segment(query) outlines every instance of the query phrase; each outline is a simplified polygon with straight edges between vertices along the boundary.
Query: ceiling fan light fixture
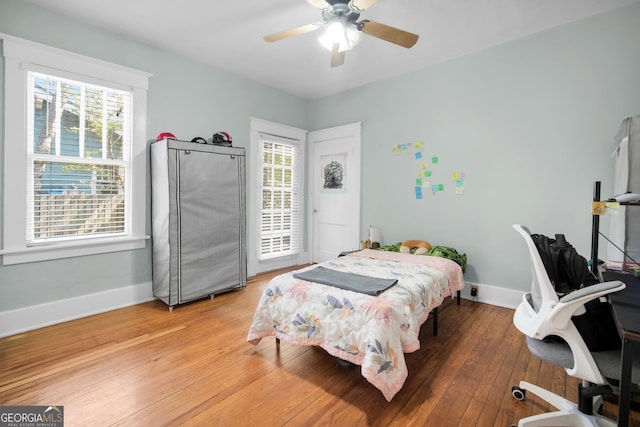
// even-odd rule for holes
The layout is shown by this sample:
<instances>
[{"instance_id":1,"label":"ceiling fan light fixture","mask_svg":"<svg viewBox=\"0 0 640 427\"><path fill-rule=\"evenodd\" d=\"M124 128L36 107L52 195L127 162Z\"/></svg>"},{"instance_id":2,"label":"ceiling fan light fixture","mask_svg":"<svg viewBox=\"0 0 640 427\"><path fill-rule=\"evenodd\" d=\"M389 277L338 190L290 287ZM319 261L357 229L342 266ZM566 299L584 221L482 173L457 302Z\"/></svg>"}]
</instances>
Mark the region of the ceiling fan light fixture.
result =
<instances>
[{"instance_id":1,"label":"ceiling fan light fixture","mask_svg":"<svg viewBox=\"0 0 640 427\"><path fill-rule=\"evenodd\" d=\"M271 42L321 29L324 34L317 39L325 48L331 52L331 67L337 67L344 64L345 52L355 47L360 41L363 34L373 37L410 49L418 40L419 36L409 32L377 22L364 19L359 21L360 14L379 0L306 0L313 6L322 11L322 21L264 36L264 41Z\"/></svg>"},{"instance_id":2,"label":"ceiling fan light fixture","mask_svg":"<svg viewBox=\"0 0 640 427\"><path fill-rule=\"evenodd\" d=\"M346 25L339 21L336 21L326 26L326 31L318 40L327 50L332 51L334 45L338 44L338 51L343 52L351 49L359 43L362 33L358 29L356 25L352 23L347 23Z\"/></svg>"}]
</instances>

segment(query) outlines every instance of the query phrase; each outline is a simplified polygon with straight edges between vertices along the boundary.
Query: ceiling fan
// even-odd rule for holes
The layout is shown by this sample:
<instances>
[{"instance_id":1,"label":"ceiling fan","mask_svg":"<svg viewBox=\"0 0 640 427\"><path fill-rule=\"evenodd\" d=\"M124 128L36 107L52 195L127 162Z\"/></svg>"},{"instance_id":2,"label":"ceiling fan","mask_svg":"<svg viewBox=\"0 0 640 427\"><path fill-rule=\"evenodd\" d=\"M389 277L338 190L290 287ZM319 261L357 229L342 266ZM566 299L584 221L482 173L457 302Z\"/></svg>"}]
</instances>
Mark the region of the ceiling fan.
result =
<instances>
[{"instance_id":1,"label":"ceiling fan","mask_svg":"<svg viewBox=\"0 0 640 427\"><path fill-rule=\"evenodd\" d=\"M418 35L380 23L368 20L358 21L361 13L377 2L377 0L305 0L322 11L323 21L300 26L292 29L271 34L264 37L265 41L271 42L325 28L327 32L318 40L332 52L331 59L331 67L343 65L346 51L354 47L360 40L362 33L387 41L406 48L410 48L418 41Z\"/></svg>"}]
</instances>

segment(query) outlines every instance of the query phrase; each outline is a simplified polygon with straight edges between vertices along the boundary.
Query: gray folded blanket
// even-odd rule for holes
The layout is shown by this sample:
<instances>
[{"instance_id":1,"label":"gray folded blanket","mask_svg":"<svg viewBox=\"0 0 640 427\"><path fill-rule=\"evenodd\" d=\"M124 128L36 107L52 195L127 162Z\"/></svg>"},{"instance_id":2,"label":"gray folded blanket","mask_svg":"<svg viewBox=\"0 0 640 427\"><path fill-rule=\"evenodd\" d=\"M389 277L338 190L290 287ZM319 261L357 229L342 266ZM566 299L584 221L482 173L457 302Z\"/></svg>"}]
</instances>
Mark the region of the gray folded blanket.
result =
<instances>
[{"instance_id":1,"label":"gray folded blanket","mask_svg":"<svg viewBox=\"0 0 640 427\"><path fill-rule=\"evenodd\" d=\"M294 274L293 277L302 280L319 283L332 286L343 289L375 296L379 295L386 290L397 283L397 279L389 279L379 278L338 271L329 269L322 266L319 266L309 270Z\"/></svg>"}]
</instances>

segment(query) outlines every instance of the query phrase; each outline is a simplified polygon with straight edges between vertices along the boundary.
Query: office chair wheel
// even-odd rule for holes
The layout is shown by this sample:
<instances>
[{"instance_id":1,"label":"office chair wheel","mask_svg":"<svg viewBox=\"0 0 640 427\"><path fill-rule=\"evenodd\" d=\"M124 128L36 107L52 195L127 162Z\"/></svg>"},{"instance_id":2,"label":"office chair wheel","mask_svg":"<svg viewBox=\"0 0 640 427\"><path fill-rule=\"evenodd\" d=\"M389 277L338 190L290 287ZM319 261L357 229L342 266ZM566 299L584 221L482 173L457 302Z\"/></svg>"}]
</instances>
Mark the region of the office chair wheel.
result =
<instances>
[{"instance_id":1,"label":"office chair wheel","mask_svg":"<svg viewBox=\"0 0 640 427\"><path fill-rule=\"evenodd\" d=\"M526 395L526 390L525 390L518 386L513 386L511 391L512 395L516 400L521 401L525 399Z\"/></svg>"}]
</instances>

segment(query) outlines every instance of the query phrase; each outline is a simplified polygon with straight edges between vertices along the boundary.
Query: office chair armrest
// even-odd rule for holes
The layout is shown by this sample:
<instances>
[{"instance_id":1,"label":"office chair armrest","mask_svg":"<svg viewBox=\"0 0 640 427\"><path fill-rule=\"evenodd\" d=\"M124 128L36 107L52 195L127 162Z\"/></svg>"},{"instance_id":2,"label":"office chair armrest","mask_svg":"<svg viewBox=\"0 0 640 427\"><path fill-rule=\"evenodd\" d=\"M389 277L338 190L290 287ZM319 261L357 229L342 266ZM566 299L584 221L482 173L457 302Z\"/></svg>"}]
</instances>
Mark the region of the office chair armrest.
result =
<instances>
[{"instance_id":1,"label":"office chair armrest","mask_svg":"<svg viewBox=\"0 0 640 427\"><path fill-rule=\"evenodd\" d=\"M597 284L574 291L562 297L558 304L554 305L549 316L549 320L560 327L568 323L573 315L578 315L584 313L584 304L590 301L613 292L621 290L625 288L625 284L619 281L612 281Z\"/></svg>"},{"instance_id":2,"label":"office chair armrest","mask_svg":"<svg viewBox=\"0 0 640 427\"><path fill-rule=\"evenodd\" d=\"M559 299L559 303L568 303L579 299L583 301L583 303L607 294L625 289L626 285L620 281L610 281L591 285L569 293Z\"/></svg>"}]
</instances>

